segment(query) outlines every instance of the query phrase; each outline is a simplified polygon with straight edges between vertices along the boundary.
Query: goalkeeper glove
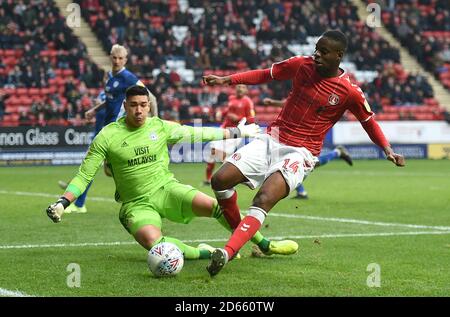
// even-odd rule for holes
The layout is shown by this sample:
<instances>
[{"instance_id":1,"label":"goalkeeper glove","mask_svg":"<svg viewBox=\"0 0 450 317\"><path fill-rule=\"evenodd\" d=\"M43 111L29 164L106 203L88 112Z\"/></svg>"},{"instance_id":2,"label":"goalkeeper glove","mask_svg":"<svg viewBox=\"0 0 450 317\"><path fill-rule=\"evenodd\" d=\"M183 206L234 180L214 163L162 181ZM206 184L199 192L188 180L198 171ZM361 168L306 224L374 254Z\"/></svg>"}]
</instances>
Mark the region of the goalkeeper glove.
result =
<instances>
[{"instance_id":1,"label":"goalkeeper glove","mask_svg":"<svg viewBox=\"0 0 450 317\"><path fill-rule=\"evenodd\" d=\"M56 202L47 207L46 211L48 216L52 221L56 223L61 221L61 217L64 212L64 209L68 207L70 205L70 201L66 198L64 197L60 197Z\"/></svg>"},{"instance_id":2,"label":"goalkeeper glove","mask_svg":"<svg viewBox=\"0 0 450 317\"><path fill-rule=\"evenodd\" d=\"M260 128L257 124L253 123L245 126L246 120L245 116L239 123L237 127L235 128L228 128L230 132L231 138L252 137L254 137L262 132Z\"/></svg>"}]
</instances>

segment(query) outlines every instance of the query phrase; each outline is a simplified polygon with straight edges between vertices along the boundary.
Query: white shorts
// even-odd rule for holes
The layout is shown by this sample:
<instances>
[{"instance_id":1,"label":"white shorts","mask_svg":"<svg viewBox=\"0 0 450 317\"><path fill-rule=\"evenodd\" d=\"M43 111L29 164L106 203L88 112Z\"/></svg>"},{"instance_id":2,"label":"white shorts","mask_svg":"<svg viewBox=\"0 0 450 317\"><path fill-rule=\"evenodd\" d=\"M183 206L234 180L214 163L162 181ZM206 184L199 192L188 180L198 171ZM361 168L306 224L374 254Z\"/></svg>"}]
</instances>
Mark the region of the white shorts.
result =
<instances>
[{"instance_id":1,"label":"white shorts","mask_svg":"<svg viewBox=\"0 0 450 317\"><path fill-rule=\"evenodd\" d=\"M286 145L278 142L267 134L261 134L250 143L240 149L225 160L236 166L250 182L245 183L251 188L254 189L260 186L269 176L278 171L282 174L291 191L293 191L298 185L302 183L306 176L312 172L316 163L318 162L318 158L312 155L310 151L303 147L300 148Z\"/></svg>"},{"instance_id":2,"label":"white shorts","mask_svg":"<svg viewBox=\"0 0 450 317\"><path fill-rule=\"evenodd\" d=\"M245 140L243 138L239 138L237 139L230 139L215 141L211 141L207 146L208 148L209 146L211 150L213 149L225 153L225 156L228 157L235 152L239 148L243 145ZM208 160L206 161L222 161L222 159L220 159L215 156L210 154L212 152L211 151L207 151L210 155L210 157L206 159Z\"/></svg>"}]
</instances>

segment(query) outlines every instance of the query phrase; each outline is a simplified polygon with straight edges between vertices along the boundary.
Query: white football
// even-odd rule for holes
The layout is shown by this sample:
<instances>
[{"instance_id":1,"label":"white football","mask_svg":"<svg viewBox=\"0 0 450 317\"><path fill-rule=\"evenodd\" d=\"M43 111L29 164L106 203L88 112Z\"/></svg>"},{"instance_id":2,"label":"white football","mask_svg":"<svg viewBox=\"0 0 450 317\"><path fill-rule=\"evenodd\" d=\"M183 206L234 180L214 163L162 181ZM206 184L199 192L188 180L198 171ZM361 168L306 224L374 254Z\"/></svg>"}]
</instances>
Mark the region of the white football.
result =
<instances>
[{"instance_id":1,"label":"white football","mask_svg":"<svg viewBox=\"0 0 450 317\"><path fill-rule=\"evenodd\" d=\"M175 244L168 242L161 242L151 248L148 254L147 262L150 270L154 275L158 277L169 276L173 276L177 274L182 270L184 263L184 258L183 254L179 248Z\"/></svg>"}]
</instances>

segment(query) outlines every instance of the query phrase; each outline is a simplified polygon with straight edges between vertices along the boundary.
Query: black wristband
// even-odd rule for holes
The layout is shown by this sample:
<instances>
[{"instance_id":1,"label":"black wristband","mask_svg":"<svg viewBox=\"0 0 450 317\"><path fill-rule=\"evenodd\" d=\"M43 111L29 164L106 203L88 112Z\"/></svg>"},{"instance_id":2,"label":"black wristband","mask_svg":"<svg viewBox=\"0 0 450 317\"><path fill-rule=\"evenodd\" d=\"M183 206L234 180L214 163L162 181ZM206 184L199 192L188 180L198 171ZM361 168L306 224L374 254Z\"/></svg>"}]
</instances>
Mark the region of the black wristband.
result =
<instances>
[{"instance_id":1,"label":"black wristband","mask_svg":"<svg viewBox=\"0 0 450 317\"><path fill-rule=\"evenodd\" d=\"M241 136L241 132L239 128L235 127L232 127L228 128L228 130L230 134L230 138L240 138Z\"/></svg>"},{"instance_id":2,"label":"black wristband","mask_svg":"<svg viewBox=\"0 0 450 317\"><path fill-rule=\"evenodd\" d=\"M64 207L65 210L71 203L68 199L63 196L61 196L57 202L57 203L61 203Z\"/></svg>"}]
</instances>

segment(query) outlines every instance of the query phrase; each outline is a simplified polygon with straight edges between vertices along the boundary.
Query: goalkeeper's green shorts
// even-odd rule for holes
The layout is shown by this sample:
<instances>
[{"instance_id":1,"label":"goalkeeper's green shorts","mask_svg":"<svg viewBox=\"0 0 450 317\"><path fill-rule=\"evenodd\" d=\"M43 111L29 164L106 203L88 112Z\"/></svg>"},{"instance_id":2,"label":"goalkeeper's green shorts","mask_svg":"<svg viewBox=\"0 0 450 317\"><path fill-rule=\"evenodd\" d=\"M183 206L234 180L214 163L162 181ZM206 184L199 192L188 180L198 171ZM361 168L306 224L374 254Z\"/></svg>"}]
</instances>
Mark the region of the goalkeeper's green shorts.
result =
<instances>
[{"instance_id":1,"label":"goalkeeper's green shorts","mask_svg":"<svg viewBox=\"0 0 450 317\"><path fill-rule=\"evenodd\" d=\"M186 224L196 217L192 210L192 203L195 196L199 191L193 187L189 185L182 184L176 181L173 181L163 186L154 194L142 197L134 201L128 202L123 204L120 210L119 217L120 221L127 231L133 235L141 228L146 225L152 225L162 228L162 217L177 223L182 223Z\"/></svg>"}]
</instances>

